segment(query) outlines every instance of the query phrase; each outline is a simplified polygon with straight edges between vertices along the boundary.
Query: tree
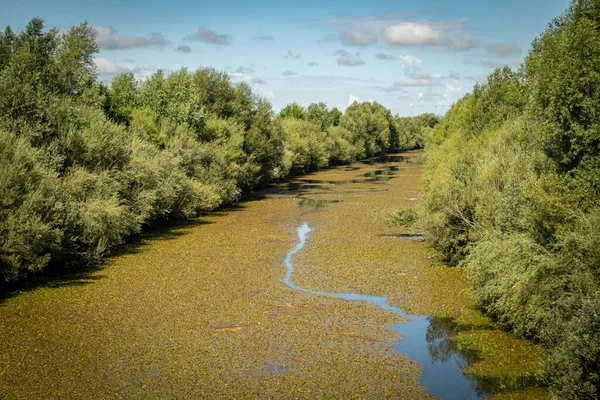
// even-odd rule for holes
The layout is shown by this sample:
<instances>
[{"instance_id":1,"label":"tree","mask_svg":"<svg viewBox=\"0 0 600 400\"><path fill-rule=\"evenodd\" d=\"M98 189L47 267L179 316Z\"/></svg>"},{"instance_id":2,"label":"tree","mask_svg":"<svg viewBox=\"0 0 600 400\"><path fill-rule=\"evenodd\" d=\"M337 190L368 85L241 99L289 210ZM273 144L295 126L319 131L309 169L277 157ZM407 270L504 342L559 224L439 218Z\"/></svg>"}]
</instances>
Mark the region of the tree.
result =
<instances>
[{"instance_id":1,"label":"tree","mask_svg":"<svg viewBox=\"0 0 600 400\"><path fill-rule=\"evenodd\" d=\"M306 117L306 110L302 106L295 102L294 102L285 106L280 112L278 116L280 118L294 118L304 120Z\"/></svg>"}]
</instances>

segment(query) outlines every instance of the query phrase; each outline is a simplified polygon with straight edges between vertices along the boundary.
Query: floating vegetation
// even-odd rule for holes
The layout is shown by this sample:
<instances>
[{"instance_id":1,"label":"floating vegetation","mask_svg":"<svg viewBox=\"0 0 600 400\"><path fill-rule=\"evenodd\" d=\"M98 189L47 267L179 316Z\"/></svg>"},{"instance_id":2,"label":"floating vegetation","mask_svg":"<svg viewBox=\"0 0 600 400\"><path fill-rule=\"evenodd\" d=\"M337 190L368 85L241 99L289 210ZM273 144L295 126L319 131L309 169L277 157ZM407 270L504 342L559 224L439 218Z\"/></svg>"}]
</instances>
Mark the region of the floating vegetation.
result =
<instances>
[{"instance_id":1,"label":"floating vegetation","mask_svg":"<svg viewBox=\"0 0 600 400\"><path fill-rule=\"evenodd\" d=\"M308 208L315 211L320 209L330 204L337 203L341 201L339 200L325 200L317 199L303 198L300 202L300 207L304 208Z\"/></svg>"},{"instance_id":2,"label":"floating vegetation","mask_svg":"<svg viewBox=\"0 0 600 400\"><path fill-rule=\"evenodd\" d=\"M288 398L426 398L430 396L418 381L426 378L423 368L392 346L403 344L400 334L389 328L405 320L400 316L367 303L322 297L292 289L282 283L284 271L281 261L297 239L294 230L303 219L316 228L305 248L294 256L294 283L314 291L364 293L387 297L390 305L414 314L452 318L459 326L448 325L448 333L427 336L427 328L420 338L440 355L446 347L478 356L465 362L465 370L478 382L485 380L502 383L501 393L526 398L545 396L544 389L528 387L516 393L516 387L532 384L525 377L537 377L539 361L546 356L539 348L502 331L472 308L473 302L464 271L438 264L428 242L391 239L382 235L419 234L373 221L373 211L415 205L406 199L418 196L420 167L400 169L384 187L377 181L354 184L331 184L294 191L281 187L270 188L239 206L206 214L202 219L144 235L101 269L67 281L32 289L3 300L0 315L0 398L245 398L249 397ZM357 162L350 167L334 168L311 175L310 180L324 182L360 179L374 167ZM421 317L439 331L439 323ZM375 165L377 170L400 165Z\"/></svg>"}]
</instances>

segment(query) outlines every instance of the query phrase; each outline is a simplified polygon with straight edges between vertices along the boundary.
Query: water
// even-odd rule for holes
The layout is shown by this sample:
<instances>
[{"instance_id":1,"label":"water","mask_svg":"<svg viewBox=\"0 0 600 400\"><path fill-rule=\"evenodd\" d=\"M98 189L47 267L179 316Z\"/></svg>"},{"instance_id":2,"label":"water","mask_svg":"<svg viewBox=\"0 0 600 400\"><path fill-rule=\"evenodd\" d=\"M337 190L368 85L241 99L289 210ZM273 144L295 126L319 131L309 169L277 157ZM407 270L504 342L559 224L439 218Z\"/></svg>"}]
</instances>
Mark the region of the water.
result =
<instances>
[{"instance_id":1,"label":"water","mask_svg":"<svg viewBox=\"0 0 600 400\"><path fill-rule=\"evenodd\" d=\"M284 283L295 290L310 293L314 295L353 301L362 301L371 303L383 309L394 313L411 321L388 326L389 328L403 335L402 339L393 343L393 347L423 366L423 372L419 382L432 395L447 399L476 399L488 394L482 385L463 371L468 365L473 355L466 352L459 352L451 338L455 326L444 319L422 316L411 315L404 312L399 308L388 304L386 297L366 295L354 293L333 293L316 291L300 287L294 283L292 279L294 268L292 261L293 255L299 252L305 246L309 233L313 230L305 223L297 228L299 243L285 255L284 263L287 268Z\"/></svg>"},{"instance_id":2,"label":"water","mask_svg":"<svg viewBox=\"0 0 600 400\"><path fill-rule=\"evenodd\" d=\"M425 235L421 234L387 234L382 236L405 239L413 241L417 241L421 242L426 240Z\"/></svg>"},{"instance_id":3,"label":"water","mask_svg":"<svg viewBox=\"0 0 600 400\"><path fill-rule=\"evenodd\" d=\"M313 211L317 211L326 206L333 203L338 203L341 201L339 200L326 200L318 199L302 198L300 202L300 207L304 208L308 208Z\"/></svg>"}]
</instances>

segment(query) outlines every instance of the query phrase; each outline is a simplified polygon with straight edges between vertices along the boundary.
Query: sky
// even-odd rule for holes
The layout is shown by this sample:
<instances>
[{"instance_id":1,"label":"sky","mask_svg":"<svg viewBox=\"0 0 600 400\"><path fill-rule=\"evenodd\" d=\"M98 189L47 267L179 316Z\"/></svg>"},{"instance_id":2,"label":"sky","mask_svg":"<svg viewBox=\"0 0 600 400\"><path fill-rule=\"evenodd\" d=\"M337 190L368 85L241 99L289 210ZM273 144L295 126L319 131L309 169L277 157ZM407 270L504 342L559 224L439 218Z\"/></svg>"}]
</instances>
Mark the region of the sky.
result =
<instances>
[{"instance_id":1,"label":"sky","mask_svg":"<svg viewBox=\"0 0 600 400\"><path fill-rule=\"evenodd\" d=\"M400 117L433 112L441 115L498 66L508 65L516 69L527 54L534 39L545 30L548 23L568 7L569 0L455 1L451 0L391 1L329 1L325 0L285 1L182 1L134 0L130 1L20 0L0 0L0 26L21 30L33 16L42 18L47 26L63 30L87 20L94 27L100 50L95 59L100 79L109 82L117 73L131 71L141 81L161 69L167 73L185 68L191 71L204 66L226 71L234 82L247 82L258 95L269 99L276 111L293 101L305 105L320 101L343 110L353 101L378 101Z\"/></svg>"}]
</instances>

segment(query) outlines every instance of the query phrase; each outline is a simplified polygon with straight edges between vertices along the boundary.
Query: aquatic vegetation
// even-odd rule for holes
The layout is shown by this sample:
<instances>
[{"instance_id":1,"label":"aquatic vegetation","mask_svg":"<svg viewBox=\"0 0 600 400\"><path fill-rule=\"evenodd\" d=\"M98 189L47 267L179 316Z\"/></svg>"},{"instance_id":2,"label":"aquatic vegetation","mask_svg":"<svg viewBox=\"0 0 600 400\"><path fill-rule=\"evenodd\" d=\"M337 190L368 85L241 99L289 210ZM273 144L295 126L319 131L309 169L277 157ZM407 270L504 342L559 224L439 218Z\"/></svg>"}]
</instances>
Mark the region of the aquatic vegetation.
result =
<instances>
[{"instance_id":1,"label":"aquatic vegetation","mask_svg":"<svg viewBox=\"0 0 600 400\"><path fill-rule=\"evenodd\" d=\"M464 271L439 264L429 244L382 236L402 232L373 221L371 207L382 208L419 194L420 166L405 166L391 181L338 185L333 193L310 189L302 193L304 199L337 200L316 212L299 206L301 200L294 191L267 191L265 196L191 220L144 233L139 241L128 245L100 269L40 285L3 300L0 309L0 398L180 397L290 397L372 397L425 398L429 396L419 384L421 367L390 346L401 337L388 327L405 319L374 306L318 297L290 289L282 282L285 275L284 255L297 241L295 229L304 218L317 227L306 248L293 257L296 264L295 281L313 289L351 291L389 297L391 303L416 314L451 317L468 327L472 325L464 315L479 321L483 317L471 308L473 301ZM514 338L509 342L498 341L498 350L485 352L487 337L475 337L465 346L477 348L483 363L470 365L475 372L480 364L491 367L486 376L498 376L493 370L494 358L515 348L513 361L526 359L525 354L534 354L532 344ZM345 180L366 173L371 166L355 163L355 168L338 167L311 175L316 180ZM517 374L536 370L534 360L526 366L511 369ZM388 191L372 193L357 187L385 185ZM497 329L488 321L483 330ZM458 342L468 328L458 332Z\"/></svg>"}]
</instances>

